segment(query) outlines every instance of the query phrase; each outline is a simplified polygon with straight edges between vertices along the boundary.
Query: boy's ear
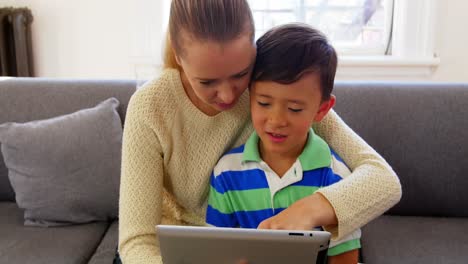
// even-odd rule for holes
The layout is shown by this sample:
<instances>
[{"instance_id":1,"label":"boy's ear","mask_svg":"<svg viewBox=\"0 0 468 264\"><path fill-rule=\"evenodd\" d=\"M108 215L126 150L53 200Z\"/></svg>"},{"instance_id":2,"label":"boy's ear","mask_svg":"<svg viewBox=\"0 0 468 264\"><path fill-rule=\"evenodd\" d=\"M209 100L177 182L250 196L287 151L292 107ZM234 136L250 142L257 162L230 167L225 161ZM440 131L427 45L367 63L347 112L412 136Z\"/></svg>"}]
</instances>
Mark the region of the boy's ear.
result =
<instances>
[{"instance_id":1,"label":"boy's ear","mask_svg":"<svg viewBox=\"0 0 468 264\"><path fill-rule=\"evenodd\" d=\"M331 108L335 105L336 99L336 97L332 94L331 94L329 99L325 101L322 102L316 115L315 114L314 122L319 122L324 118Z\"/></svg>"}]
</instances>

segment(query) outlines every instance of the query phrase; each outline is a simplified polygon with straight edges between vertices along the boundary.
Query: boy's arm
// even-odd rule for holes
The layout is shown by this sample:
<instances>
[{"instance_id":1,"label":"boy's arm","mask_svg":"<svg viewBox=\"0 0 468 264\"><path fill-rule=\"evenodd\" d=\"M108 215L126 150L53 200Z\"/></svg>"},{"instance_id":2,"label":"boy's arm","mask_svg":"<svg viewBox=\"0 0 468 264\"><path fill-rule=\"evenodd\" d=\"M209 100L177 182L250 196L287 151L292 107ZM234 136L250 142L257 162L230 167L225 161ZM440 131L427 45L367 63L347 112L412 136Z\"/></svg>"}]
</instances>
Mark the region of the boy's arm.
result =
<instances>
[{"instance_id":1,"label":"boy's arm","mask_svg":"<svg viewBox=\"0 0 468 264\"><path fill-rule=\"evenodd\" d=\"M334 259L335 257L339 257L336 259L347 259L351 257L346 253L355 251L357 252L361 246L360 240L361 236L361 231L362 230L358 229L352 232L352 233L341 240L337 241L332 239L329 246L327 254L329 257L329 259ZM354 263L358 262L357 261L357 258L356 258ZM341 256L344 255L346 256Z\"/></svg>"},{"instance_id":2,"label":"boy's arm","mask_svg":"<svg viewBox=\"0 0 468 264\"><path fill-rule=\"evenodd\" d=\"M350 251L340 254L341 255L332 256L328 257L328 264L354 264L358 263L358 257L359 253L357 249L355 250Z\"/></svg>"},{"instance_id":3,"label":"boy's arm","mask_svg":"<svg viewBox=\"0 0 468 264\"><path fill-rule=\"evenodd\" d=\"M210 178L210 188L208 200L208 205L206 213L206 224L208 225L220 227L238 227L238 222L236 218L233 210L231 204L230 198L227 192L227 189L222 180L220 180L220 176L215 177L213 172Z\"/></svg>"},{"instance_id":4,"label":"boy's arm","mask_svg":"<svg viewBox=\"0 0 468 264\"><path fill-rule=\"evenodd\" d=\"M288 208L277 215L261 222L258 228L263 229L288 229L307 230L311 228L311 226L329 226L338 223L334 210L331 204L323 195L316 191L315 193L299 200L294 203ZM331 165L332 169L331 174L327 177L325 186L328 186L350 175L352 173L339 156L332 150L332 161ZM314 222L311 223L310 215L314 215ZM334 173L338 171L338 176ZM338 160L334 158L338 156Z\"/></svg>"}]
</instances>

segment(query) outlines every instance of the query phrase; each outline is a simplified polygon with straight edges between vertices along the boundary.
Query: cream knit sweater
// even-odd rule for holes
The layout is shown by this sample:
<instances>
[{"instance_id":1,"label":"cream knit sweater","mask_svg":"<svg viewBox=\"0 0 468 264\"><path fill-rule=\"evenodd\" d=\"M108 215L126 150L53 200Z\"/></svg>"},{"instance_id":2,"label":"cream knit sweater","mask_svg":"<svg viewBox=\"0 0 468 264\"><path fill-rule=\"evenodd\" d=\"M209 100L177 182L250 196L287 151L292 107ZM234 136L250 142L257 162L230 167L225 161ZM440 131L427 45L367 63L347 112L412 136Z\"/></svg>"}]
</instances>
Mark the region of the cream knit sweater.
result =
<instances>
[{"instance_id":1,"label":"cream knit sweater","mask_svg":"<svg viewBox=\"0 0 468 264\"><path fill-rule=\"evenodd\" d=\"M119 250L123 263L161 263L160 253L155 230L157 224L204 225L206 203L210 173L221 155L230 149L243 144L253 130L249 116L249 103L248 92L244 93L235 108L211 117L199 111L190 101L183 88L179 72L175 70L165 70L159 79L149 82L132 96L128 107L124 130L119 211ZM367 223L395 204L401 198L401 188L398 178L386 162L358 136L332 111L314 130L342 157L353 173L342 181L319 191L329 200L335 210L339 223L337 230L330 230L336 238L343 236Z\"/></svg>"}]
</instances>

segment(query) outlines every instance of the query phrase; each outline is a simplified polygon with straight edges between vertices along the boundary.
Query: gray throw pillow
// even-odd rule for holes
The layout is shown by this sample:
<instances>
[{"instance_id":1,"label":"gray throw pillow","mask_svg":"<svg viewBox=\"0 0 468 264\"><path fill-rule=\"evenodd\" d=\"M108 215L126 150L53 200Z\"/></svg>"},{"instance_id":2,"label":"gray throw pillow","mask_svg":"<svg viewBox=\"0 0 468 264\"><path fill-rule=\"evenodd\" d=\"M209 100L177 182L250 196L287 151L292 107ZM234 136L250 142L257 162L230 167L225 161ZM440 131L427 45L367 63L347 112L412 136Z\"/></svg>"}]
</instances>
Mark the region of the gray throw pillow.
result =
<instances>
[{"instance_id":1,"label":"gray throw pillow","mask_svg":"<svg viewBox=\"0 0 468 264\"><path fill-rule=\"evenodd\" d=\"M0 136L1 148L6 166L9 171L8 175L16 196L16 201L19 207L24 209L25 225L38 226L55 226L96 221L105 221L116 218L118 214L118 200L121 156L122 124L117 109L119 105L119 101L113 97L102 102L93 108L85 109L69 114L49 119L22 123L7 123L0 125Z\"/></svg>"}]
</instances>

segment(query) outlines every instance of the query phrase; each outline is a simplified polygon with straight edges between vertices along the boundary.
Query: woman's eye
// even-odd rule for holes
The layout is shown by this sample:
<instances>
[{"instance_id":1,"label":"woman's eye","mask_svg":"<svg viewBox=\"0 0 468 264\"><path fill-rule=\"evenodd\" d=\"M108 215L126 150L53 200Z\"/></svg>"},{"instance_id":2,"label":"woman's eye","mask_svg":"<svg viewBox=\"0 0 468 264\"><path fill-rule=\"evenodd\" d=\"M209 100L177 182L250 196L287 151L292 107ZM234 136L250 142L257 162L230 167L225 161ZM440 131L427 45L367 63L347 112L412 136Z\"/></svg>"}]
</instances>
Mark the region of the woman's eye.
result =
<instances>
[{"instance_id":1,"label":"woman's eye","mask_svg":"<svg viewBox=\"0 0 468 264\"><path fill-rule=\"evenodd\" d=\"M212 81L200 81L200 84L207 86L213 83Z\"/></svg>"},{"instance_id":2,"label":"woman's eye","mask_svg":"<svg viewBox=\"0 0 468 264\"><path fill-rule=\"evenodd\" d=\"M258 101L257 103L261 106L264 107L271 105L268 103Z\"/></svg>"},{"instance_id":3,"label":"woman's eye","mask_svg":"<svg viewBox=\"0 0 468 264\"><path fill-rule=\"evenodd\" d=\"M303 109L301 109L289 108L289 110L295 113L301 112Z\"/></svg>"},{"instance_id":4,"label":"woman's eye","mask_svg":"<svg viewBox=\"0 0 468 264\"><path fill-rule=\"evenodd\" d=\"M247 75L248 71L246 72L245 72L238 74L233 77L237 78L241 78Z\"/></svg>"}]
</instances>

